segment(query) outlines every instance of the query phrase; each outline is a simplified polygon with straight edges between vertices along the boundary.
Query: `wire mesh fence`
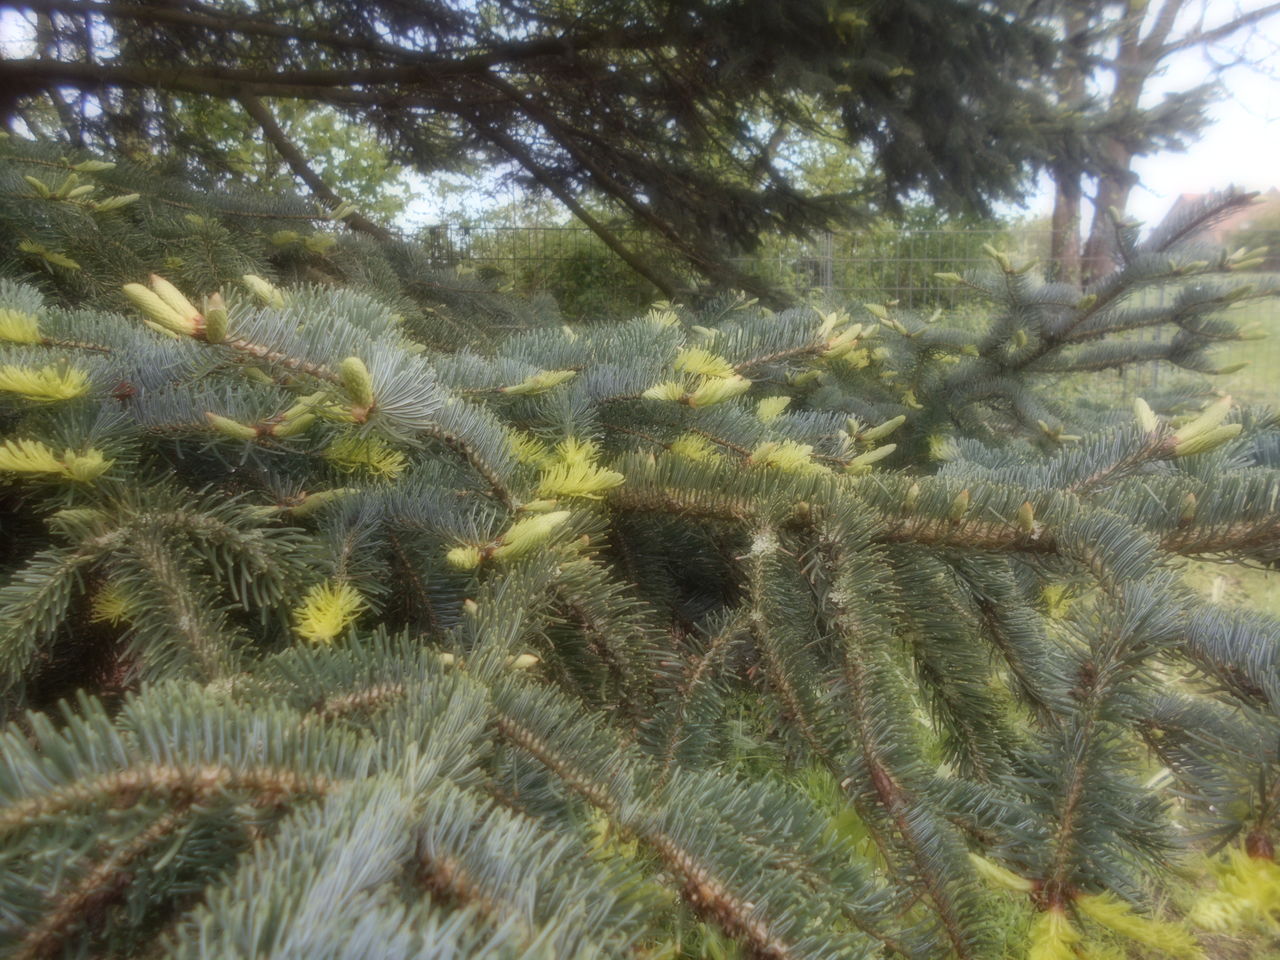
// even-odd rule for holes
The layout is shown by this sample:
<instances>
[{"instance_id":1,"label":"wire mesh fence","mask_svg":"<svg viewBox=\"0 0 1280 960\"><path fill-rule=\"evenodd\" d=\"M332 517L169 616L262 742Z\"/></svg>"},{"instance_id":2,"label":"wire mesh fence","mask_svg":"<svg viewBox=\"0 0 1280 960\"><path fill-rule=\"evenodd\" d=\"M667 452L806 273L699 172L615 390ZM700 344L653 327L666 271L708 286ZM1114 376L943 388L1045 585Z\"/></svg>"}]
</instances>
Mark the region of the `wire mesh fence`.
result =
<instances>
[{"instance_id":1,"label":"wire mesh fence","mask_svg":"<svg viewBox=\"0 0 1280 960\"><path fill-rule=\"evenodd\" d=\"M1049 232L1011 229L966 229L932 230L874 229L850 234L825 233L812 240L765 241L757 252L732 260L737 267L780 288L802 296L817 291L851 295L876 292L901 301L904 306L924 306L954 296L933 274L991 265L982 250L984 244L994 245L1016 257L1045 259L1049 251ZM599 273L631 269L590 230L571 226L444 225L425 227L419 235L439 264L487 270L506 277L523 290L537 290L539 281L552 281L577 270ZM615 236L628 248L676 273L683 269L652 237L641 231L619 230Z\"/></svg>"},{"instance_id":2,"label":"wire mesh fence","mask_svg":"<svg viewBox=\"0 0 1280 960\"><path fill-rule=\"evenodd\" d=\"M755 254L734 261L741 270L799 297L823 297L831 300L893 302L906 309L980 312L983 308L970 292L938 278L937 273L959 273L992 265L983 246L996 247L1021 262L1032 260L1049 265L1052 237L1048 230L1012 226L1001 228L906 229L885 227L846 233L826 233L809 240L766 240ZM426 228L421 235L437 264L477 272L522 292L545 292L556 298L568 317L587 319L624 315L640 309L661 296L588 229L571 226L438 226ZM1236 308L1242 321L1258 323L1270 338L1223 347L1223 366L1248 361L1250 368L1232 378L1242 392L1280 402L1280 300L1249 302ZM683 268L644 232L622 230L617 238L628 247L677 275ZM1125 376L1140 386L1158 386L1166 374L1157 363ZM1152 290L1153 305L1169 302L1169 289ZM1280 237L1269 238L1280 251ZM1267 264L1280 274L1280 263Z\"/></svg>"}]
</instances>

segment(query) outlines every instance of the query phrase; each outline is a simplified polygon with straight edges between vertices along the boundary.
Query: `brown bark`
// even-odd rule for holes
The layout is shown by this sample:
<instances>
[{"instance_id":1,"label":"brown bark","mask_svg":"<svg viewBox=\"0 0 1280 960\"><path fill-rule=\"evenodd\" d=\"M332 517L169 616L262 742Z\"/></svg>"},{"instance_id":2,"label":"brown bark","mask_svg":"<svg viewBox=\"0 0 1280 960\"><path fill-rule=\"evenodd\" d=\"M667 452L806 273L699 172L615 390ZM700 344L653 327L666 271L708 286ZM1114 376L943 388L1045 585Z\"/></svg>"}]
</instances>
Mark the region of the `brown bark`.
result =
<instances>
[{"instance_id":1,"label":"brown bark","mask_svg":"<svg viewBox=\"0 0 1280 960\"><path fill-rule=\"evenodd\" d=\"M1081 285L1081 255L1080 232L1081 208L1081 175L1077 172L1057 167L1053 174L1055 185L1054 206L1051 221L1051 241L1050 258L1054 280L1076 286Z\"/></svg>"},{"instance_id":2,"label":"brown bark","mask_svg":"<svg viewBox=\"0 0 1280 960\"><path fill-rule=\"evenodd\" d=\"M1116 215L1123 215L1136 178L1131 170L1134 154L1131 144L1119 136L1108 134L1101 138L1100 144L1104 168L1098 179L1096 192L1093 200L1094 216L1081 259L1082 280L1087 284L1112 272L1117 267ZM1115 83L1111 99L1111 113L1124 117L1137 111L1144 86L1163 57L1164 42L1186 0L1167 0L1156 13L1152 31L1144 41L1140 31L1148 6L1146 0L1128 0L1114 64Z\"/></svg>"},{"instance_id":3,"label":"brown bark","mask_svg":"<svg viewBox=\"0 0 1280 960\"><path fill-rule=\"evenodd\" d=\"M1051 222L1050 261L1053 279L1079 287L1081 281L1080 267L1082 175L1078 164L1074 164L1064 158L1053 166L1051 173L1055 185L1054 206ZM1054 78L1060 103L1071 110L1081 109L1085 94L1088 15L1084 9L1073 8L1066 15L1064 26L1067 51L1062 64Z\"/></svg>"},{"instance_id":4,"label":"brown bark","mask_svg":"<svg viewBox=\"0 0 1280 960\"><path fill-rule=\"evenodd\" d=\"M1099 176L1095 195L1093 199L1094 215L1089 235L1080 260L1081 279L1087 285L1114 271L1118 265L1116 234L1117 224L1116 215L1123 215L1137 177L1130 170L1134 155L1123 142L1109 136L1103 143L1103 153L1111 172Z\"/></svg>"}]
</instances>

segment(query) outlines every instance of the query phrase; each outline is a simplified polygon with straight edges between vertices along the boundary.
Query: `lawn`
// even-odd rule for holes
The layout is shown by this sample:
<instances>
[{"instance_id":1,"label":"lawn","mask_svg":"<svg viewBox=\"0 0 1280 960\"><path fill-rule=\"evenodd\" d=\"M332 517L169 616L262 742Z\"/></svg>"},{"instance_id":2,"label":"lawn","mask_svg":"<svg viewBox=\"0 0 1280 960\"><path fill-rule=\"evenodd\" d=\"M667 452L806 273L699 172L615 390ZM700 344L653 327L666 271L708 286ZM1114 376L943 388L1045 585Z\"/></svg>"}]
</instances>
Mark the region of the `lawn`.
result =
<instances>
[{"instance_id":1,"label":"lawn","mask_svg":"<svg viewBox=\"0 0 1280 960\"><path fill-rule=\"evenodd\" d=\"M1215 358L1223 369L1242 362L1248 365L1238 371L1207 379L1211 388L1233 395L1241 404L1280 407L1280 300L1247 301L1230 309L1228 316L1243 327L1256 323L1265 338L1223 344ZM1189 562L1186 567L1187 583L1216 602L1243 605L1280 616L1280 571L1264 571L1227 563ZM1096 375L1068 379L1062 385L1063 390L1079 394L1077 399L1101 411L1130 403L1135 396L1154 397L1161 391L1188 380L1188 376L1163 364L1128 370L1101 383ZM1280 281L1280 274L1259 275L1259 283Z\"/></svg>"},{"instance_id":2,"label":"lawn","mask_svg":"<svg viewBox=\"0 0 1280 960\"><path fill-rule=\"evenodd\" d=\"M1245 362L1249 366L1222 378L1224 388L1243 403L1263 404L1275 407L1280 406L1280 301L1250 301L1233 309L1230 316L1241 324L1258 323L1268 338L1224 345L1221 351L1223 366ZM1230 564L1199 563L1188 566L1187 580L1195 588L1219 602L1238 603L1275 615L1280 615L1280 571L1261 571ZM1265 279L1276 279L1272 274Z\"/></svg>"},{"instance_id":3,"label":"lawn","mask_svg":"<svg viewBox=\"0 0 1280 960\"><path fill-rule=\"evenodd\" d=\"M1229 390L1243 401L1280 406L1280 300L1246 302L1232 309L1227 315L1244 325L1256 323L1267 336L1263 339L1252 340L1224 345L1221 351L1223 366L1239 363L1248 363L1247 367L1226 377ZM1280 279L1275 275L1262 275L1262 280L1273 282Z\"/></svg>"}]
</instances>

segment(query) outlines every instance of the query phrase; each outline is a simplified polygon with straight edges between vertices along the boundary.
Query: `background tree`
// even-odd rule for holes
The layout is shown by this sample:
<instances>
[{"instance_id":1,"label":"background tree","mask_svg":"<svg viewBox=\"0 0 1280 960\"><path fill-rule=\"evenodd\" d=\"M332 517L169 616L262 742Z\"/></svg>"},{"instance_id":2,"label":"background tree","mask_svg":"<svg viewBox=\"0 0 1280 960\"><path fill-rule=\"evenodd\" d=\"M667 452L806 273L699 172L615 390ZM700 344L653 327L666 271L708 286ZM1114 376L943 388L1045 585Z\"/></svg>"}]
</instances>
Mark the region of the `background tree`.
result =
<instances>
[{"instance_id":1,"label":"background tree","mask_svg":"<svg viewBox=\"0 0 1280 960\"><path fill-rule=\"evenodd\" d=\"M1207 107L1224 94L1219 79L1223 71L1241 64L1241 38L1258 23L1280 11L1280 3L1264 3L1251 9L1205 0L1074 0L1056 5L1047 17L1063 40L1053 78L1055 94L1064 113L1063 138L1049 167L1054 186L1052 259L1063 280L1088 283L1112 271L1116 260L1116 228L1112 210L1123 215L1137 178L1132 169L1136 158L1183 147L1208 124ZM1198 50L1204 54L1205 78L1200 84L1153 99L1149 89L1175 56ZM1092 225L1081 247L1081 203L1086 179L1093 178Z\"/></svg>"},{"instance_id":2,"label":"background tree","mask_svg":"<svg viewBox=\"0 0 1280 960\"><path fill-rule=\"evenodd\" d=\"M506 164L516 180L554 196L618 255L668 295L684 284L629 248L583 201L589 195L657 236L700 274L717 284L770 292L731 265L727 255L748 248L764 233L801 234L917 193L948 207L982 209L1017 192L1042 156L1046 118L1030 81L1034 62L1048 53L1043 39L990 4L961 0L749 2L517 3L498 0L463 7L440 0L414 5L336 0L312 4L92 3L81 0L36 0L23 5L41 18L41 41L31 56L0 63L8 117L20 117L40 100L93 105L77 111L58 109L75 142L120 144L132 136L157 149L181 150L173 122L207 111L203 99L234 101L250 115L298 175L334 207L339 200L277 121L282 99L324 104L370 125L394 159L424 173L478 162ZM863 151L870 180L857 195L808 195L774 154L779 131L829 135ZM204 147L187 136L188 157L197 162Z\"/></svg>"},{"instance_id":3,"label":"background tree","mask_svg":"<svg viewBox=\"0 0 1280 960\"><path fill-rule=\"evenodd\" d=\"M1248 248L1265 250L1265 259L1257 269L1267 272L1280 272L1280 203L1263 210L1258 216L1251 218L1248 224L1233 232L1226 238L1226 242L1234 248L1243 246Z\"/></svg>"},{"instance_id":4,"label":"background tree","mask_svg":"<svg viewBox=\"0 0 1280 960\"><path fill-rule=\"evenodd\" d=\"M78 91L69 97L56 90L23 105L20 116L29 131L40 138L78 148L90 145L167 175L216 187L238 184L248 187L292 191L296 179L277 149L263 137L259 123L234 101L176 96L168 92L132 88L113 91ZM308 155L310 165L327 185L384 223L402 213L408 201L402 168L389 157L387 146L369 127L350 121L335 109L306 101L281 101L273 114L285 137ZM84 56L104 43L116 48L121 59L131 57L149 40L126 21L115 23L110 31L88 29L86 19L75 25L44 11L30 15L31 47L38 56L54 59Z\"/></svg>"}]
</instances>

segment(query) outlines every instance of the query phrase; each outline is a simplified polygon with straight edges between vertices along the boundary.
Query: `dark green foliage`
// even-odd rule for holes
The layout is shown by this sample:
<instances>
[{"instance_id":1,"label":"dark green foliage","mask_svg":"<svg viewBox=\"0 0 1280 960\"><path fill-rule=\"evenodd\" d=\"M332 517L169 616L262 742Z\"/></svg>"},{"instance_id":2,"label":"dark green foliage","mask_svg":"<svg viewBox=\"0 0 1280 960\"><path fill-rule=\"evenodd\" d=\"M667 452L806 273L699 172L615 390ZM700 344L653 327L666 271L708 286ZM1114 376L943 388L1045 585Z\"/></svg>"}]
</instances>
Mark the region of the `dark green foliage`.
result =
<instances>
[{"instance_id":1,"label":"dark green foliage","mask_svg":"<svg viewBox=\"0 0 1280 960\"><path fill-rule=\"evenodd\" d=\"M1237 298L1234 260L1187 246L1176 232L1140 245L1124 231L1125 268L1086 294L1040 282L1002 257L958 282L991 298L990 320L975 330L872 303L850 315L799 307L777 315L730 294L698 311L662 306L626 322L572 326L417 271L413 248L340 238L324 251L274 246L252 214L274 210L211 197L184 228L150 194L104 221L70 202L24 194L22 173L49 161L6 142L3 189L21 198L0 224L7 273L0 287L3 525L14 532L0 591L0 667L12 723L0 748L0 942L12 956L679 957L717 949L770 958L993 956L997 911L968 854L1000 863L1031 889L1024 906L1054 917L1091 899L1110 890L1143 911L1175 863L1210 840L1258 845L1275 835L1277 623L1200 602L1176 576L1184 556L1269 564L1280 558L1280 421L1264 409L1082 417L1053 398L1056 376L1147 358L1124 334L1160 324L1176 329L1160 356L1194 371L1212 369L1212 343L1237 334L1218 314ZM198 321L150 314L185 333L169 338L116 290L158 267L205 311ZM207 275L165 269L144 239L167 222L208 238ZM1195 279L1162 315L1140 305L1148 287ZM243 258L282 284L257 296L238 279ZM228 303L226 336L209 332L216 288ZM22 252L27 237L80 268ZM99 237L138 238L131 259Z\"/></svg>"},{"instance_id":2,"label":"dark green foliage","mask_svg":"<svg viewBox=\"0 0 1280 960\"><path fill-rule=\"evenodd\" d=\"M562 3L558 0L413 3L325 0L300 6L292 0L113 7L70 0L39 0L33 6L42 43L30 56L0 63L0 120L30 116L32 128L64 131L68 144L163 162L220 184L229 177L224 117L311 106L339 111L379 137L392 157L426 174L481 168L551 197L610 244L625 248L609 224L621 220L651 232L669 254L713 284L747 287L756 281L733 266L730 257L773 233L798 236L924 195L952 208L984 210L1025 188L1029 169L1045 161L1052 121L1034 71L1052 60L1049 38L1010 14L1011 4L953 0L767 0ZM846 144L865 158L866 175L855 190L817 196L805 190L785 143L810 137ZM657 259L641 255L632 263L669 297L685 285ZM307 182L320 178L289 164ZM65 100L80 93L79 110Z\"/></svg>"}]
</instances>

